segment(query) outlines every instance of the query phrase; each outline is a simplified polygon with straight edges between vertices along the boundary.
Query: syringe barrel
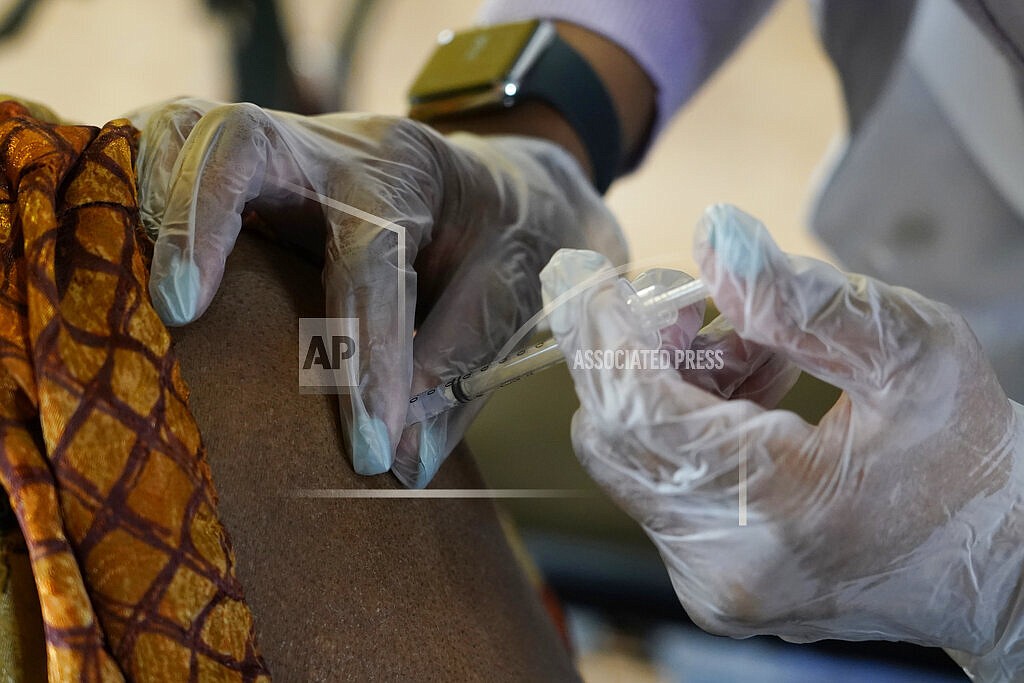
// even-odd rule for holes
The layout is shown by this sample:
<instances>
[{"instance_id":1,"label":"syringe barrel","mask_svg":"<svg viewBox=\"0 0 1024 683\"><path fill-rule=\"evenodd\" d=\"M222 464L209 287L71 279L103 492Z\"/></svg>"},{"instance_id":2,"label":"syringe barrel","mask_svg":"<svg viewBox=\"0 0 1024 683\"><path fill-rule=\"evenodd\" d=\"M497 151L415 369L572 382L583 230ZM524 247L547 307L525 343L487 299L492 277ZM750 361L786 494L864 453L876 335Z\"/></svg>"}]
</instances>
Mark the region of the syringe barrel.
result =
<instances>
[{"instance_id":1,"label":"syringe barrel","mask_svg":"<svg viewBox=\"0 0 1024 683\"><path fill-rule=\"evenodd\" d=\"M450 381L441 386L422 392L411 399L408 406L406 424L409 425L421 422L440 414L461 403L454 395L452 389L455 381Z\"/></svg>"},{"instance_id":2,"label":"syringe barrel","mask_svg":"<svg viewBox=\"0 0 1024 683\"><path fill-rule=\"evenodd\" d=\"M457 378L450 379L440 386L421 392L410 400L407 415L407 425L425 421L450 409L478 398L494 390L564 361L554 339L545 342L533 344L513 353L501 360L484 366Z\"/></svg>"},{"instance_id":3,"label":"syringe barrel","mask_svg":"<svg viewBox=\"0 0 1024 683\"><path fill-rule=\"evenodd\" d=\"M461 401L473 400L494 390L564 361L564 357L558 348L554 338L544 342L532 344L511 354L503 359L482 367L457 379L452 388L457 398Z\"/></svg>"},{"instance_id":4,"label":"syringe barrel","mask_svg":"<svg viewBox=\"0 0 1024 683\"><path fill-rule=\"evenodd\" d=\"M447 381L442 385L420 393L410 399L407 424L421 422L442 413L455 406L469 402L539 371L553 366L566 360L553 338L545 342L532 344L504 358ZM627 304L639 318L641 325L655 333L676 321L679 310L703 300L708 292L702 283L681 272L667 269L653 269L642 274L632 285L625 281L620 284Z\"/></svg>"}]
</instances>

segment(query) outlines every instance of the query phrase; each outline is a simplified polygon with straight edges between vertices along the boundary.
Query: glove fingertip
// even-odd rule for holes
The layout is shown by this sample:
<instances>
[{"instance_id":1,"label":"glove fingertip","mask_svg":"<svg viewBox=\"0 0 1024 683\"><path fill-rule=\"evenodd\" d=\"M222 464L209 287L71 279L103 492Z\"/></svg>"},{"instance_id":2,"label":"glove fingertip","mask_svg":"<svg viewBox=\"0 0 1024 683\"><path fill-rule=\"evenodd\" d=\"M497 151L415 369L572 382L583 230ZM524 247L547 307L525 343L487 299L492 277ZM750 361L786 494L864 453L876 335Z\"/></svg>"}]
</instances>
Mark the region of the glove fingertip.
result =
<instances>
[{"instance_id":1,"label":"glove fingertip","mask_svg":"<svg viewBox=\"0 0 1024 683\"><path fill-rule=\"evenodd\" d=\"M351 432L351 440L353 467L356 472L361 475L377 475L388 471L391 467L391 455L390 440L387 428L384 422L378 418L366 417L357 420Z\"/></svg>"},{"instance_id":2,"label":"glove fingertip","mask_svg":"<svg viewBox=\"0 0 1024 683\"><path fill-rule=\"evenodd\" d=\"M778 250L761 221L736 207L728 204L716 204L707 208L698 225L695 238L695 252L705 275L718 279L728 274L733 277L750 282L756 279L765 268L773 252Z\"/></svg>"},{"instance_id":3,"label":"glove fingertip","mask_svg":"<svg viewBox=\"0 0 1024 683\"><path fill-rule=\"evenodd\" d=\"M598 272L612 266L607 258L600 253L588 250L566 249L559 249L551 258L540 274L543 300L546 305Z\"/></svg>"},{"instance_id":4,"label":"glove fingertip","mask_svg":"<svg viewBox=\"0 0 1024 683\"><path fill-rule=\"evenodd\" d=\"M198 317L200 302L199 270L190 260L173 259L169 266L158 267L155 262L149 285L149 290L153 305L161 320L168 326L180 326L190 323Z\"/></svg>"},{"instance_id":5,"label":"glove fingertip","mask_svg":"<svg viewBox=\"0 0 1024 683\"><path fill-rule=\"evenodd\" d=\"M392 467L392 471L402 484L409 488L418 489L424 488L432 481L446 458L445 447L446 440L438 429L423 425L416 439L411 440L413 447L408 448L405 438L399 448L399 452Z\"/></svg>"}]
</instances>

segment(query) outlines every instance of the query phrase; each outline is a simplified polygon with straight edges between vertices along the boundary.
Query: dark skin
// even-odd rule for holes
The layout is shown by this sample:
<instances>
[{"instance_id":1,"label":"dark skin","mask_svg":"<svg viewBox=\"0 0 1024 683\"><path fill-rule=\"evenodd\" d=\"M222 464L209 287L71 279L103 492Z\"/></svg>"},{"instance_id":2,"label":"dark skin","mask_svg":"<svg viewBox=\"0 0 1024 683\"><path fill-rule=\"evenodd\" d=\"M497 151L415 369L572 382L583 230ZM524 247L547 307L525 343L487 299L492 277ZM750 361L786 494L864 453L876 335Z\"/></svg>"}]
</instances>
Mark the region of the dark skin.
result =
<instances>
[{"instance_id":1,"label":"dark skin","mask_svg":"<svg viewBox=\"0 0 1024 683\"><path fill-rule=\"evenodd\" d=\"M298 317L320 317L324 308L319 268L246 231L232 253L220 291L205 316L189 326L173 329L175 349L192 392L192 408L201 428L219 496L219 515L230 533L237 560L237 571L255 617L259 645L276 682L398 680L532 681L577 679L571 659L506 542L493 504L486 500L442 499L304 499L293 496L295 489L400 489L390 474L371 478L354 474L345 451L334 397L298 393L296 346ZM435 480L435 487L469 489L485 486L465 446L458 448Z\"/></svg>"}]
</instances>

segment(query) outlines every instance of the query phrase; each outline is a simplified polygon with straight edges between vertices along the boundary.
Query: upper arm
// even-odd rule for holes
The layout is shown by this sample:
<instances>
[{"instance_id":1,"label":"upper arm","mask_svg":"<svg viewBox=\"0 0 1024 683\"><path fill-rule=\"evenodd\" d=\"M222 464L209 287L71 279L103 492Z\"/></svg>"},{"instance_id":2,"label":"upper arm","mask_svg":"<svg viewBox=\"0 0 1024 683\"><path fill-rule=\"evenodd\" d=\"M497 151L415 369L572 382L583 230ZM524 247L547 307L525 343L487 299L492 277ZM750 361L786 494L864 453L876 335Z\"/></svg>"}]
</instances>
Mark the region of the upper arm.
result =
<instances>
[{"instance_id":1,"label":"upper arm","mask_svg":"<svg viewBox=\"0 0 1024 683\"><path fill-rule=\"evenodd\" d=\"M445 680L491 680L498 669L507 680L566 680L576 677L572 664L504 539L493 505L488 501L460 499L312 499L293 496L295 489L398 488L390 474L370 479L353 474L339 431L335 397L298 393L297 318L324 316L320 272L296 258L243 232L229 261L220 293L202 320L174 332L183 374L192 388L192 406L204 438L219 497L219 513L233 540L239 577L256 620L259 645L277 681L394 680L428 676ZM475 488L484 486L469 455L461 448L442 469L433 485L440 488Z\"/></svg>"}]
</instances>

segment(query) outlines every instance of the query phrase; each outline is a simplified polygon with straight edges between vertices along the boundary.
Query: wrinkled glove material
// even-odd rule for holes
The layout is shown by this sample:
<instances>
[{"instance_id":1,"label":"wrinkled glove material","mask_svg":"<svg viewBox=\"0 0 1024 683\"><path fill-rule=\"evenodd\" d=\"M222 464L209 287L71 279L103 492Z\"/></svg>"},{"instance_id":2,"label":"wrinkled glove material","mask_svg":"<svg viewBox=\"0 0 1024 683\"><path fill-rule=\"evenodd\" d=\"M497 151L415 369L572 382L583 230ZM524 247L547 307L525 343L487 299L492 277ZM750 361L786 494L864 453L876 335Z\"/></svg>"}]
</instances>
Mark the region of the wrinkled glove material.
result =
<instances>
[{"instance_id":1,"label":"wrinkled glove material","mask_svg":"<svg viewBox=\"0 0 1024 683\"><path fill-rule=\"evenodd\" d=\"M346 112L309 117L240 105L185 99L157 105L129 115L143 132L138 161L143 218L156 236L151 291L158 312L167 324L184 324L203 314L218 289L226 261L245 220L262 227L280 241L322 256L327 317L359 321L357 385L339 392L340 416L348 435L354 470L370 476L391 470L406 486L426 487L484 403L481 399L405 429L409 397L496 359L498 351L540 307L538 273L558 247L588 248L623 262L627 252L619 226L568 152L542 139L512 136L441 135L430 127L407 119Z\"/></svg>"},{"instance_id":2,"label":"wrinkled glove material","mask_svg":"<svg viewBox=\"0 0 1024 683\"><path fill-rule=\"evenodd\" d=\"M723 317L701 332L692 319L661 335L696 349L722 349L725 367L700 371L602 370L571 365L577 349L646 349L651 343L611 282L591 287L552 312L551 328L568 360L581 405L572 423L573 445L584 467L645 530L660 551L683 606L697 623L711 632L739 637L770 633L798 643L826 638L900 640L945 648L979 682L1024 680L1024 618L1020 585L1024 561L1024 409L1007 398L972 331L957 311L909 290L840 271L824 262L783 254L757 220L731 206L710 207L697 231L695 251L702 277ZM772 409L792 383L794 366L840 388L844 393L817 426L788 411ZM590 252L559 251L542 273L545 302L610 267Z\"/></svg>"}]
</instances>

